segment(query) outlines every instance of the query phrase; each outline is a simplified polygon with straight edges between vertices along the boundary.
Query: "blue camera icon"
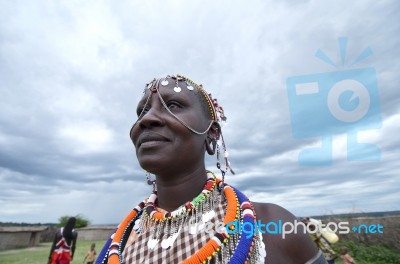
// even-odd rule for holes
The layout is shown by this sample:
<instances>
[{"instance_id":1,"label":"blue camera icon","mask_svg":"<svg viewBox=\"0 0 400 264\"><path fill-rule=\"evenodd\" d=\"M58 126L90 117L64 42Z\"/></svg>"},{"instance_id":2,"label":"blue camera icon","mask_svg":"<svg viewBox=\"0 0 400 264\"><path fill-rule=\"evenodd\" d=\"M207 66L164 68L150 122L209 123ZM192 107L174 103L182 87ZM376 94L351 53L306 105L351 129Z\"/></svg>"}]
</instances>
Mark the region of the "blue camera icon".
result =
<instances>
[{"instance_id":1,"label":"blue camera icon","mask_svg":"<svg viewBox=\"0 0 400 264\"><path fill-rule=\"evenodd\" d=\"M357 131L378 129L382 126L375 68L361 68L341 71L330 72L299 76L289 77L286 82L292 127L292 133L294 137L300 139L316 137L322 137L322 146L317 148L310 148L302 150L299 155L299 163L303 165L332 165L332 135L347 133L347 160L380 160L380 149L373 144L361 143L357 142Z\"/></svg>"}]
</instances>

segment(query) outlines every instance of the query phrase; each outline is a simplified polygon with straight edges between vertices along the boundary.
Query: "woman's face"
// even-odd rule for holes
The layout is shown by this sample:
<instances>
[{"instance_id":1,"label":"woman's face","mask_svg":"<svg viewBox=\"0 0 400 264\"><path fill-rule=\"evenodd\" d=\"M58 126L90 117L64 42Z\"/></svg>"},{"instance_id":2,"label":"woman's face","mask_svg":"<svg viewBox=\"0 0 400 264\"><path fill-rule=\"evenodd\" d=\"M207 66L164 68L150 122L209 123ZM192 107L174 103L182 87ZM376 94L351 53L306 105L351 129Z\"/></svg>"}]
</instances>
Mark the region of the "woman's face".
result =
<instances>
[{"instance_id":1,"label":"woman's face","mask_svg":"<svg viewBox=\"0 0 400 264\"><path fill-rule=\"evenodd\" d=\"M156 174L160 171L165 172L166 169L171 170L190 170L190 166L195 166L204 162L206 133L202 135L198 135L194 133L187 128L165 109L159 97L160 94L169 110L189 126L197 131L203 131L208 127L211 118L206 116L202 108L199 96L194 93L199 93L198 89L191 90L187 89L185 84L180 82L181 91L177 92L173 89L176 85L174 79L168 79L170 83L166 86L160 85L158 89L159 94L147 90L144 96L138 104L137 109L138 117L142 111L144 111L141 117L134 126L131 131L130 136L135 147L138 160L142 168L152 173ZM151 92L151 96L146 106L146 100Z\"/></svg>"}]
</instances>

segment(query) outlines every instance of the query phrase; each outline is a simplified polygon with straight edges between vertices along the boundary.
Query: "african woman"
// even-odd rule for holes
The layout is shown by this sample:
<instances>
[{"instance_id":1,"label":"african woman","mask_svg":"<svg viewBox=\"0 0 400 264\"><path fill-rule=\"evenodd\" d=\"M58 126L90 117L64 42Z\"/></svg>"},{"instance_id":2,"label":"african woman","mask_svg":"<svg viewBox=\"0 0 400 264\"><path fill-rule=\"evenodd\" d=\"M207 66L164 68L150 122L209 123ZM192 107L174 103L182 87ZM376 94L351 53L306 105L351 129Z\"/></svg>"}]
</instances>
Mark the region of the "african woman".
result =
<instances>
[{"instance_id":1,"label":"african woman","mask_svg":"<svg viewBox=\"0 0 400 264\"><path fill-rule=\"evenodd\" d=\"M225 174L231 170L220 124L226 119L222 106L206 92L202 86L181 75L169 75L162 78L155 79L145 86L144 94L137 107L138 120L133 125L130 134L140 166L150 174L156 175L154 181L148 175L148 183L153 184L153 192L135 207L121 223L112 237L107 242L99 256L97 263L264 263L326 263L319 251L308 235L301 232L286 235L284 239L279 235L259 231L255 228L250 233L235 229L239 223L243 227L256 227L257 220L279 222L293 222L296 218L286 210L276 205L251 202L241 191L225 183ZM219 178L205 167L205 154L216 155Z\"/></svg>"}]
</instances>

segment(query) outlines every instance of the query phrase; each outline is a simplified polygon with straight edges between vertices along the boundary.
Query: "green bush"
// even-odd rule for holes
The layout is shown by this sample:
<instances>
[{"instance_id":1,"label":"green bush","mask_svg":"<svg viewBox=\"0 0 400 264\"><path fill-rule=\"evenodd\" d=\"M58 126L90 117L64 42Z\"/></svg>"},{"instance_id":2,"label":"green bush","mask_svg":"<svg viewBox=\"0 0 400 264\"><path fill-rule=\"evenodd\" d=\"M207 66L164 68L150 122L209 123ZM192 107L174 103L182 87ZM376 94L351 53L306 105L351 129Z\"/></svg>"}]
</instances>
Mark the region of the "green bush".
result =
<instances>
[{"instance_id":1,"label":"green bush","mask_svg":"<svg viewBox=\"0 0 400 264\"><path fill-rule=\"evenodd\" d=\"M89 220L83 216L78 214L79 215L73 216L61 216L59 219L59 224L56 226L60 227L64 227L70 217L75 217L76 219L75 229L76 228L86 227L86 226L90 225L90 220Z\"/></svg>"}]
</instances>

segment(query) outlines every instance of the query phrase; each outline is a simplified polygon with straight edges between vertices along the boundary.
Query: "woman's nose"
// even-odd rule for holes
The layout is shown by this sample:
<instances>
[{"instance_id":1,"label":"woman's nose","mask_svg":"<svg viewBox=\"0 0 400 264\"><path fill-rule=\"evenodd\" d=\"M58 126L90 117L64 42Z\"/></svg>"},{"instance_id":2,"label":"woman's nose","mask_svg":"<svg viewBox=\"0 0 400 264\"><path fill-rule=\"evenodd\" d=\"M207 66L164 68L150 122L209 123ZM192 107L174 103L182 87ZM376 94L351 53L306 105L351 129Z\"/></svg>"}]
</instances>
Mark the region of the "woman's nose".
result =
<instances>
[{"instance_id":1,"label":"woman's nose","mask_svg":"<svg viewBox=\"0 0 400 264\"><path fill-rule=\"evenodd\" d=\"M143 114L143 115L138 122L140 127L143 128L159 127L163 125L162 112L159 108L163 107L160 105L154 105L149 109L148 109L146 113Z\"/></svg>"}]
</instances>

